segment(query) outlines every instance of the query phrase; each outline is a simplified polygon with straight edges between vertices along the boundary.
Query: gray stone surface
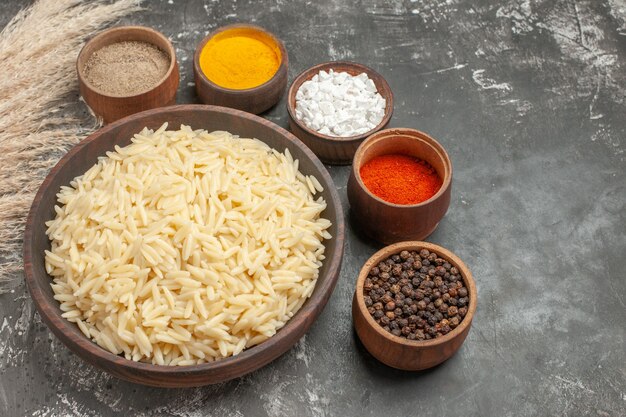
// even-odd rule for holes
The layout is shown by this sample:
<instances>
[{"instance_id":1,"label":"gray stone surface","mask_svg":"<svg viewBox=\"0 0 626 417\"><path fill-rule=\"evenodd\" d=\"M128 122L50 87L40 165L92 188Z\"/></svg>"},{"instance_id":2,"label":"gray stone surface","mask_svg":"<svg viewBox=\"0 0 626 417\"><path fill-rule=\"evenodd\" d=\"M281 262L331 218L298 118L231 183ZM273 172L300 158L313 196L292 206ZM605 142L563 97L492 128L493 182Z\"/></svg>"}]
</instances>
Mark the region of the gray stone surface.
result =
<instances>
[{"instance_id":1,"label":"gray stone surface","mask_svg":"<svg viewBox=\"0 0 626 417\"><path fill-rule=\"evenodd\" d=\"M374 67L388 79L397 100L391 125L417 128L432 134L448 149L454 165L453 195L450 210L430 240L456 252L472 269L479 289L479 305L472 330L459 353L443 365L422 373L404 373L383 366L365 352L352 331L350 301L359 267L379 247L349 231L341 277L328 306L306 336L287 354L255 373L229 383L194 389L155 389L130 384L111 377L82 362L55 339L39 319L23 286L0 298L0 416L118 415L213 416L407 416L626 416L626 154L626 3L622 0L456 0L358 1L253 1L163 0L145 2L146 10L123 21L153 26L175 40L182 72L178 102L196 102L191 65L194 47L207 31L231 22L253 22L271 29L284 40L290 55L290 80L300 71L323 60L350 59ZM345 190L349 167L329 167L348 212ZM2 27L24 2L17 0L0 1L0 23ZM288 125L284 100L264 116L282 126Z\"/></svg>"}]
</instances>

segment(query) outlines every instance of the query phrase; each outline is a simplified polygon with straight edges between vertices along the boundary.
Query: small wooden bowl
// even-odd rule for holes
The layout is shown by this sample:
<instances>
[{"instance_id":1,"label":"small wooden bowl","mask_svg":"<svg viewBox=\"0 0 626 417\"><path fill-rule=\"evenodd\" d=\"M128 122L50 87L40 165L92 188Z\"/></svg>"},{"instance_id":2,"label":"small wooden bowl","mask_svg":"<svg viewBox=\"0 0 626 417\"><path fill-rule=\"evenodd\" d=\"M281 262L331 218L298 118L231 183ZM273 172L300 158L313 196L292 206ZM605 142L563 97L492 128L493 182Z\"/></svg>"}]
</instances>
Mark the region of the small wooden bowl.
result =
<instances>
[{"instance_id":1,"label":"small wooden bowl","mask_svg":"<svg viewBox=\"0 0 626 417\"><path fill-rule=\"evenodd\" d=\"M365 235L385 244L409 240L423 240L433 232L447 211L450 202L452 175L452 164L446 151L436 140L424 133L413 129L403 128L393 128L374 133L361 144L356 152L347 187L347 192L353 218ZM388 202L376 196L367 189L360 176L360 170L363 165L374 157L386 154L401 154L413 156L426 161L435 169L442 180L442 186L434 196L422 203L411 205L401 205Z\"/></svg>"},{"instance_id":2,"label":"small wooden bowl","mask_svg":"<svg viewBox=\"0 0 626 417\"><path fill-rule=\"evenodd\" d=\"M289 118L289 129L300 139L325 163L337 165L349 165L352 161L358 146L370 135L386 126L390 121L393 111L393 94L387 82L379 73L364 65L352 62L341 62L337 61L318 64L300 73L292 83L289 90L287 106ZM327 71L332 70L336 72L346 72L353 76L366 73L376 86L378 92L386 101L385 113L380 123L370 131L360 135L345 137L338 137L322 134L308 127L301 121L297 119L295 114L296 102L296 94L303 83L311 79L322 70Z\"/></svg>"},{"instance_id":3,"label":"small wooden bowl","mask_svg":"<svg viewBox=\"0 0 626 417\"><path fill-rule=\"evenodd\" d=\"M87 42L80 52L76 62L80 94L95 114L103 118L104 123L109 123L121 118L138 112L168 105L174 104L179 83L179 70L174 47L168 39L161 33L148 27L138 26L122 26L109 29L100 33ZM170 65L167 72L158 84L149 90L132 96L114 96L100 91L87 82L84 73L84 67L93 53L105 46L124 41L139 41L153 44L170 56Z\"/></svg>"},{"instance_id":4,"label":"small wooden bowl","mask_svg":"<svg viewBox=\"0 0 626 417\"><path fill-rule=\"evenodd\" d=\"M132 382L159 387L189 387L224 382L261 368L287 351L303 336L322 311L332 293L338 278L343 254L345 229L343 212L339 195L327 170L309 149L290 133L269 121L242 111L220 107L200 105L180 105L151 110L133 115L108 125L86 138L70 150L50 172L40 187L33 201L26 223L23 252L26 284L39 314L51 331L71 350L89 363L118 377ZM325 190L320 194L328 204L322 215L333 223L328 232L333 236L326 243L325 256L314 291L298 312L271 338L234 356L208 363L190 366L163 366L131 361L105 350L84 336L77 326L62 317L59 302L53 298L52 279L45 270L44 250L50 250L50 242L45 232L47 228L45 223L55 217L56 196L61 186L67 185L77 176L82 174L116 146L127 146L134 134L145 128L157 129L166 121L171 129L178 129L182 123L194 129L225 130L242 137L256 138L281 151L288 148L294 159L299 159L299 168L304 175L315 175Z\"/></svg>"},{"instance_id":5,"label":"small wooden bowl","mask_svg":"<svg viewBox=\"0 0 626 417\"><path fill-rule=\"evenodd\" d=\"M281 98L287 86L288 66L288 53L281 40L271 33L258 26L246 24L235 24L222 27L211 33L200 42L195 50L193 66L196 92L202 102L208 104L229 107L255 114L259 114L273 107ZM200 64L200 55L204 47L210 40L226 31L232 31L236 33L256 32L275 45L281 53L281 64L272 78L263 84L253 88L239 90L221 87L208 79L201 69Z\"/></svg>"},{"instance_id":6,"label":"small wooden bowl","mask_svg":"<svg viewBox=\"0 0 626 417\"><path fill-rule=\"evenodd\" d=\"M476 286L470 271L460 259L447 249L431 243L416 241L398 243L385 247L373 255L364 265L359 274L353 299L352 308L353 323L357 334L365 347L375 358L387 365L398 369L414 371L422 370L436 366L453 356L463 343L470 329L477 304L477 293ZM458 269L465 285L468 290L469 300L468 312L459 325L449 333L439 338L422 341L411 340L391 334L383 329L371 316L367 310L363 295L364 282L371 268L387 258L404 250L413 250L417 251L424 249L434 252Z\"/></svg>"}]
</instances>

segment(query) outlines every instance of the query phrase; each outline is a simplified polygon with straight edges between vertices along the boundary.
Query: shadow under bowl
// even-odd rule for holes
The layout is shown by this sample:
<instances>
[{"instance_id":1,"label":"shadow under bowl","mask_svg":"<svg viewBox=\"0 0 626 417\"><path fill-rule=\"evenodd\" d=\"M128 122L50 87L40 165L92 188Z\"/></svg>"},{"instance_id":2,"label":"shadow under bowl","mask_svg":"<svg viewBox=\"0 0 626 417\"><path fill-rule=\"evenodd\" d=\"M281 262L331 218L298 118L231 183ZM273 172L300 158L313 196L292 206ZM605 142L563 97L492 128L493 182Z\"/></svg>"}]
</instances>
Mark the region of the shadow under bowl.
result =
<instances>
[{"instance_id":1,"label":"shadow under bowl","mask_svg":"<svg viewBox=\"0 0 626 417\"><path fill-rule=\"evenodd\" d=\"M377 132L366 139L357 149L348 181L347 190L351 214L363 233L370 238L385 244L410 240L423 240L433 232L447 211L450 203L452 178L452 164L446 150L434 139L421 131L405 128L392 128ZM442 185L436 194L429 199L419 204L405 205L390 203L376 196L367 189L360 176L360 170L363 165L375 157L388 154L400 154L419 158L429 163L436 171L442 181Z\"/></svg>"},{"instance_id":2,"label":"shadow under bowl","mask_svg":"<svg viewBox=\"0 0 626 417\"><path fill-rule=\"evenodd\" d=\"M336 165L349 165L352 161L358 146L370 135L385 127L390 121L393 111L393 94L386 80L379 73L364 65L352 62L333 61L316 65L304 71L298 75L289 88L287 106L289 118L289 127L292 133L302 140L324 163ZM370 131L359 135L344 137L339 137L322 134L308 127L301 121L296 118L296 95L302 84L311 79L322 70L327 72L331 69L336 72L345 72L353 76L365 73L374 83L379 93L386 101L385 113L380 123Z\"/></svg>"},{"instance_id":3,"label":"shadow under bowl","mask_svg":"<svg viewBox=\"0 0 626 417\"><path fill-rule=\"evenodd\" d=\"M477 305L477 292L475 282L469 269L458 257L448 250L440 246L426 242L414 241L409 241L398 243L385 247L373 255L363 266L358 277L352 304L352 310L353 324L357 334L364 346L376 359L389 366L398 369L413 371L428 369L440 364L454 355L464 342L470 329ZM425 249L438 254L442 258L458 269L465 285L468 290L469 302L467 313L458 326L447 334L438 338L423 341L411 340L391 334L382 328L370 315L365 304L363 292L365 280L372 267L391 256L404 250L413 251L419 251Z\"/></svg>"}]
</instances>

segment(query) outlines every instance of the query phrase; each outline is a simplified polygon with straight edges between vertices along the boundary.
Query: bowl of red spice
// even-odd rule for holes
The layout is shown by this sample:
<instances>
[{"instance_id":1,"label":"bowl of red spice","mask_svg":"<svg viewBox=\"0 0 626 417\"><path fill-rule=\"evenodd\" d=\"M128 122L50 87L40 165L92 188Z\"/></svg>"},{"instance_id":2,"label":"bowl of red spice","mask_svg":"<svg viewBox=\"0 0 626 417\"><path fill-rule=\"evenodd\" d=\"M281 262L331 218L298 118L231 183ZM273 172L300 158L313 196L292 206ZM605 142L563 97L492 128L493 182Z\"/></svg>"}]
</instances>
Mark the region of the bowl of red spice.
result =
<instances>
[{"instance_id":1,"label":"bowl of red spice","mask_svg":"<svg viewBox=\"0 0 626 417\"><path fill-rule=\"evenodd\" d=\"M146 110L174 104L179 83L179 70L173 45L163 34L149 27L137 26L120 26L103 31L87 42L79 54L76 64L80 93L86 103L95 114L101 117L106 124L126 116Z\"/></svg>"},{"instance_id":2,"label":"bowl of red spice","mask_svg":"<svg viewBox=\"0 0 626 417\"><path fill-rule=\"evenodd\" d=\"M421 131L405 128L393 128L379 131L366 139L356 151L347 187L347 192L353 219L365 235L375 240L386 244L410 240L423 240L433 232L447 211L450 201L452 174L452 164L446 150L434 139Z\"/></svg>"},{"instance_id":3,"label":"bowl of red spice","mask_svg":"<svg viewBox=\"0 0 626 417\"><path fill-rule=\"evenodd\" d=\"M469 269L455 254L440 246L426 242L408 241L387 246L376 253L363 265L358 277L352 305L353 323L357 334L364 346L375 358L389 366L399 369L415 371L433 367L445 361L455 354L464 342L469 331L477 305L477 292L475 282Z\"/></svg>"}]
</instances>

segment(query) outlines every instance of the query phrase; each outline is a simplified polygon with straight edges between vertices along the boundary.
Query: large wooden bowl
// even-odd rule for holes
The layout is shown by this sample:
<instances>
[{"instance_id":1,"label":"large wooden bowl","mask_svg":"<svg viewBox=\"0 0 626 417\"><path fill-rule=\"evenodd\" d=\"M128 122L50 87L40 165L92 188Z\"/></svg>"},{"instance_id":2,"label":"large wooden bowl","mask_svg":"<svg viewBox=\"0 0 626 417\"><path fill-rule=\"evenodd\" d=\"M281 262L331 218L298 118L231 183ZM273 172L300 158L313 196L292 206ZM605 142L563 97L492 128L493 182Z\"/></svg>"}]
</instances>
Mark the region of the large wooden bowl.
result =
<instances>
[{"instance_id":1,"label":"large wooden bowl","mask_svg":"<svg viewBox=\"0 0 626 417\"><path fill-rule=\"evenodd\" d=\"M316 65L300 73L292 83L289 89L287 106L289 118L289 129L300 139L325 163L339 165L350 165L359 145L370 135L386 126L390 121L393 111L393 93L384 77L372 69L364 65L352 62L332 61ZM385 113L380 123L371 130L363 134L347 137L338 137L322 134L308 127L301 121L297 119L295 114L296 102L296 94L304 82L309 80L321 71L327 71L332 70L336 72L346 72L354 76L365 72L376 86L378 92L386 101Z\"/></svg>"},{"instance_id":2,"label":"large wooden bowl","mask_svg":"<svg viewBox=\"0 0 626 417\"><path fill-rule=\"evenodd\" d=\"M446 151L435 139L424 133L413 129L403 128L393 128L380 131L372 135L363 142L356 152L347 187L351 216L364 234L377 241L387 244L410 240L423 240L432 233L448 210L451 196L452 170L452 163ZM434 168L442 180L442 186L436 194L422 203L410 205L401 205L388 202L376 196L367 189L360 176L360 168L374 157L388 154L400 154L412 156L426 161Z\"/></svg>"},{"instance_id":3,"label":"large wooden bowl","mask_svg":"<svg viewBox=\"0 0 626 417\"><path fill-rule=\"evenodd\" d=\"M234 24L222 27L211 33L200 42L195 50L193 66L196 92L201 101L206 104L229 107L249 112L255 114L259 114L271 108L281 99L287 86L288 70L288 53L281 40L271 33L258 26L246 24ZM215 37L232 33L236 35L240 33L252 32L277 48L281 56L280 65L273 77L265 83L253 88L237 90L223 87L209 80L201 69L200 64L200 54L207 43Z\"/></svg>"},{"instance_id":4,"label":"large wooden bowl","mask_svg":"<svg viewBox=\"0 0 626 417\"><path fill-rule=\"evenodd\" d=\"M463 343L470 329L477 304L477 293L476 286L469 268L454 254L441 246L425 242L413 241L408 241L387 246L376 253L365 263L359 274L353 299L352 308L353 323L358 336L365 347L375 358L387 365L398 369L416 371L433 367L443 362L453 356ZM404 250L413 250L417 251L424 249L434 252L458 269L465 285L468 290L469 300L468 312L458 326L449 333L441 337L423 341L411 340L391 334L383 329L370 315L365 304L363 293L365 279L368 275L371 268L387 258Z\"/></svg>"},{"instance_id":5,"label":"large wooden bowl","mask_svg":"<svg viewBox=\"0 0 626 417\"><path fill-rule=\"evenodd\" d=\"M174 104L179 83L179 70L174 47L168 39L161 33L151 28L142 26L123 26L112 28L101 32L86 43L79 54L76 64L80 94L95 114L103 118L104 123L108 123L138 112L164 106ZM164 77L153 87L146 91L131 96L115 96L101 91L87 82L84 72L84 67L93 53L106 46L123 41L139 41L149 43L156 46L167 54L170 59L170 65Z\"/></svg>"},{"instance_id":6,"label":"large wooden bowl","mask_svg":"<svg viewBox=\"0 0 626 417\"><path fill-rule=\"evenodd\" d=\"M133 382L160 387L181 387L198 386L226 381L251 372L267 364L284 353L302 337L323 309L331 294L338 278L343 252L345 228L340 199L329 173L312 152L290 133L270 122L256 116L236 110L204 105L182 105L152 110L133 115L106 126L76 145L51 171L44 181L34 199L27 221L24 239L24 262L26 283L36 307L45 323L62 342L86 361L116 376ZM72 179L83 173L108 151L112 151L115 145L124 146L129 144L131 137L145 127L156 129L165 122L169 122L169 128L177 130L182 123L196 129L225 130L242 137L254 137L281 151L288 147L293 157L300 161L300 170L305 174L315 174L324 188L323 196L328 205L322 215L332 221L332 239L326 241L326 256L313 294L293 318L270 339L235 356L210 363L192 366L161 366L131 361L106 351L85 337L76 325L65 320L50 286L52 279L46 272L44 265L44 249L50 249L50 243L45 233L45 222L55 217L56 195L62 185L68 185Z\"/></svg>"}]
</instances>

